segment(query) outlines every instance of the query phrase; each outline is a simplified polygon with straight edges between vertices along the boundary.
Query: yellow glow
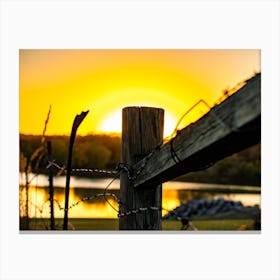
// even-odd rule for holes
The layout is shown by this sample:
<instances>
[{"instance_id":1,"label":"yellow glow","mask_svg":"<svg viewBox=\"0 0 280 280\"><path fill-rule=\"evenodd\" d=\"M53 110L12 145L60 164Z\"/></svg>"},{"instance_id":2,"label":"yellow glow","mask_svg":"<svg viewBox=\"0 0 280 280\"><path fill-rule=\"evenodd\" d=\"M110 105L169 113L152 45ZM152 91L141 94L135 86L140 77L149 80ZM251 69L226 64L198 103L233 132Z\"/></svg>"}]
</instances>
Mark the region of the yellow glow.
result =
<instances>
[{"instance_id":1,"label":"yellow glow","mask_svg":"<svg viewBox=\"0 0 280 280\"><path fill-rule=\"evenodd\" d=\"M108 132L112 132L112 131L121 133L122 127L122 113L120 110L109 114L103 118L103 119L100 123L99 127L98 128L99 131Z\"/></svg>"},{"instance_id":2,"label":"yellow glow","mask_svg":"<svg viewBox=\"0 0 280 280\"><path fill-rule=\"evenodd\" d=\"M162 214L164 215L168 213L167 209L168 210L171 210L176 208L176 207L180 206L181 203L178 196L178 191L176 190L167 190L163 189L162 209L163 207Z\"/></svg>"},{"instance_id":3,"label":"yellow glow","mask_svg":"<svg viewBox=\"0 0 280 280\"><path fill-rule=\"evenodd\" d=\"M117 213L109 204L104 201L100 202L94 200L90 203L86 202L82 202L78 205L70 209L69 210L69 218L117 218ZM45 188L41 188L29 187L29 217L34 218L34 217L49 218L50 214L50 205L49 205L47 189ZM64 218L64 210L59 208L64 206L64 193L59 194L55 194L54 198L55 200L54 206L55 218ZM20 201L22 201L20 209L20 216L24 216L25 212L25 199L26 193L24 188L21 188L20 193ZM69 207L74 204L81 199L80 197L75 195L73 188L70 188L69 199ZM118 205L113 199L108 199L111 204L118 210Z\"/></svg>"},{"instance_id":4,"label":"yellow glow","mask_svg":"<svg viewBox=\"0 0 280 280\"><path fill-rule=\"evenodd\" d=\"M92 200L91 203L87 202L82 202L77 205L69 210L69 218L117 218L117 214L115 210L107 203L105 201L101 202L96 200ZM47 188L38 188L31 186L29 188L29 217L34 218L34 217L49 218L50 212L50 205L48 199L48 192ZM163 190L163 196L162 207L169 210L175 208L180 205L180 201L178 197L178 190ZM56 193L54 197L55 201L54 206L55 218L64 218L64 210L59 208L64 206L64 192L60 193ZM26 195L25 188L22 187L20 190L20 199L21 203L20 212L20 216L24 216L25 212L25 197ZM69 199L69 206L70 206L78 201L80 201L81 197L77 196L73 188L70 188ZM118 210L118 203L112 199L108 198L109 202ZM163 214L165 214L168 212L164 209Z\"/></svg>"},{"instance_id":5,"label":"yellow glow","mask_svg":"<svg viewBox=\"0 0 280 280\"><path fill-rule=\"evenodd\" d=\"M82 202L69 210L69 218L117 218L117 212L107 203L103 200L93 200L90 202ZM29 186L29 217L49 218L50 214L50 205L48 199L48 188ZM162 194L162 205L163 209L162 214L164 215L168 213L167 210L171 210L181 205L182 202L179 197L179 191L176 189L167 188L163 187ZM246 206L258 204L260 205L260 198L259 194L246 194L246 196L238 194L228 194L225 199L240 201ZM64 218L64 211L59 207L64 207L64 189L62 193L55 193L54 197L55 201L54 206L55 218ZM26 195L25 188L21 186L19 195L20 199L20 216L25 216L25 201ZM73 188L70 188L69 201L69 206L76 203L78 201L80 201L81 197L77 196ZM108 198L109 202L113 205L115 209L118 209L118 205L116 201ZM218 196L213 198L216 199L221 195L217 195Z\"/></svg>"},{"instance_id":6,"label":"yellow glow","mask_svg":"<svg viewBox=\"0 0 280 280\"><path fill-rule=\"evenodd\" d=\"M121 133L122 127L122 110L118 110L111 113L104 117L104 119L100 122L100 126L96 129L99 131L106 132L106 133L113 132ZM164 120L164 138L170 136L172 133L176 125L176 120L173 116L166 112L165 111Z\"/></svg>"},{"instance_id":7,"label":"yellow glow","mask_svg":"<svg viewBox=\"0 0 280 280\"><path fill-rule=\"evenodd\" d=\"M20 50L19 58L20 70L20 132L27 134L41 134L43 129L49 105L53 106L47 129L47 134L70 134L74 117L82 111L91 110L77 131L81 135L104 130L119 131L120 127L119 115L122 108L128 106L150 106L164 108L168 120L165 124L165 136L171 129L171 123L175 124L186 111L202 97L211 106L221 96L224 89L233 87L241 81L253 75L255 71L260 71L260 50L254 50ZM111 125L113 113L115 116L114 125ZM196 118L200 116L202 112L196 111ZM188 116L189 122L192 117Z\"/></svg>"}]
</instances>

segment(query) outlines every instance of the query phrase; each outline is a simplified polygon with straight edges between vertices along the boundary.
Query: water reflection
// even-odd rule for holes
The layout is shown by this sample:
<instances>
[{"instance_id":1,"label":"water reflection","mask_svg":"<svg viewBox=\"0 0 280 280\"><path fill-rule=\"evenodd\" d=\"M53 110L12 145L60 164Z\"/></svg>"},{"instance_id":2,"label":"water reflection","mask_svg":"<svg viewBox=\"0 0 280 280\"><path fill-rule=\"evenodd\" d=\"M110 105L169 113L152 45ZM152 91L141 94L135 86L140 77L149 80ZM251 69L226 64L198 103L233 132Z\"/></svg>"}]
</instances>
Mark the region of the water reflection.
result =
<instances>
[{"instance_id":1,"label":"water reflection","mask_svg":"<svg viewBox=\"0 0 280 280\"><path fill-rule=\"evenodd\" d=\"M260 192L260 187L252 186L227 185L217 184L194 183L174 181L170 181L163 184L163 189L176 190L188 190L186 189L194 190L198 189L199 190L213 190L213 189L217 190L221 190L225 189L227 193L230 190L235 191L233 190L251 191L255 191ZM112 178L105 178L101 179L93 178L84 178L73 176L71 176L71 187L80 188L92 188L103 189L110 182ZM48 178L46 175L30 173L28 178L33 178L32 183L37 186L48 186L49 184ZM54 186L64 188L66 183L66 176L55 176L53 179ZM119 189L120 183L119 179L117 179L110 185L110 189ZM25 174L20 172L20 182L25 182Z\"/></svg>"},{"instance_id":2,"label":"water reflection","mask_svg":"<svg viewBox=\"0 0 280 280\"><path fill-rule=\"evenodd\" d=\"M215 199L221 196L228 199L242 202L244 206L259 204L260 207L260 188L256 187L231 186L174 182L173 181L163 184L162 200L163 216L168 212L165 210L171 210L191 199L195 199L206 198ZM105 201L103 197L99 197L92 200L81 202L77 205L69 210L69 218L117 218L117 212ZM29 217L49 218L50 214L50 209L48 187L36 186L29 186ZM78 187L71 181L71 185L69 199L69 206L79 201L86 196L93 196L102 193L104 188L111 179L103 179L96 181L86 179L82 179L86 181L86 184ZM61 218L65 215L63 209L64 206L64 196L65 188L56 186L54 190L54 202L55 218ZM26 198L25 187L20 187L20 216L25 216L25 204ZM112 189L110 188L109 192L113 193L119 198L119 182L116 182ZM118 209L118 205L116 201L109 197L107 198L114 208ZM95 188L89 188L89 182L91 187L93 184ZM102 188L97 187L102 183ZM45 180L45 176L40 179Z\"/></svg>"},{"instance_id":3,"label":"water reflection","mask_svg":"<svg viewBox=\"0 0 280 280\"><path fill-rule=\"evenodd\" d=\"M97 199L81 202L77 205L69 209L69 218L117 218L117 213L102 197ZM49 198L48 189L44 187L38 187L30 186L29 189L29 217L34 218L34 217L49 218L50 216L50 205ZM65 201L64 198L64 189L60 188L54 188L54 214L56 218L63 218L64 214L64 210L63 209ZM84 197L83 192L83 189L79 189L71 188L69 195L69 206L70 206L78 202ZM20 216L25 216L25 209L26 193L25 188L20 188ZM107 198L114 207L118 209L118 204L112 198ZM86 195L90 196L94 195L95 191L88 191ZM79 190L82 190L80 193ZM100 193L100 190L97 192Z\"/></svg>"}]
</instances>

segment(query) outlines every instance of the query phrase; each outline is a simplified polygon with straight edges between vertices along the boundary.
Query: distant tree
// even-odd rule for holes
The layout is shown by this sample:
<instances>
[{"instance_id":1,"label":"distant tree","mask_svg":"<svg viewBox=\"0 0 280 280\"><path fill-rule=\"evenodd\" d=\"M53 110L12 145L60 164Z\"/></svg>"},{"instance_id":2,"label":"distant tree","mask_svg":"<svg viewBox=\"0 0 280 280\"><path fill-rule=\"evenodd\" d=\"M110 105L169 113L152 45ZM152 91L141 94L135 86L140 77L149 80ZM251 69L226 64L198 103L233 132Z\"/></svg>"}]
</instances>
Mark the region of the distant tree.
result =
<instances>
[{"instance_id":1,"label":"distant tree","mask_svg":"<svg viewBox=\"0 0 280 280\"><path fill-rule=\"evenodd\" d=\"M192 172L179 177L178 179L185 181L196 182L215 183L226 184L249 185L255 185L260 186L261 182L261 163L260 154L261 148L260 143L256 145L251 147L233 155L229 157L223 159L219 161L209 168L202 171Z\"/></svg>"},{"instance_id":2,"label":"distant tree","mask_svg":"<svg viewBox=\"0 0 280 280\"><path fill-rule=\"evenodd\" d=\"M109 149L105 147L103 143L93 142L94 143L87 142L83 142L85 143L78 143L74 149L73 156L73 167L80 168L105 168L110 159L111 153Z\"/></svg>"},{"instance_id":3,"label":"distant tree","mask_svg":"<svg viewBox=\"0 0 280 280\"><path fill-rule=\"evenodd\" d=\"M180 180L195 182L200 182L249 185L260 185L261 181L261 145L258 144L224 159L216 163L211 167L203 171L193 172L179 177ZM74 146L73 157L73 168L81 168L114 169L120 161L121 145L121 137L114 135L88 135L86 136L77 136ZM68 149L69 136L48 136L47 138L52 141L53 153L54 160L60 165L66 165ZM20 150L23 158L30 158L33 152L37 149L40 144L40 136L20 135ZM43 173L47 172L46 167L48 162L41 160L39 167L39 171ZM33 171L35 170L35 166L33 162L31 165Z\"/></svg>"}]
</instances>

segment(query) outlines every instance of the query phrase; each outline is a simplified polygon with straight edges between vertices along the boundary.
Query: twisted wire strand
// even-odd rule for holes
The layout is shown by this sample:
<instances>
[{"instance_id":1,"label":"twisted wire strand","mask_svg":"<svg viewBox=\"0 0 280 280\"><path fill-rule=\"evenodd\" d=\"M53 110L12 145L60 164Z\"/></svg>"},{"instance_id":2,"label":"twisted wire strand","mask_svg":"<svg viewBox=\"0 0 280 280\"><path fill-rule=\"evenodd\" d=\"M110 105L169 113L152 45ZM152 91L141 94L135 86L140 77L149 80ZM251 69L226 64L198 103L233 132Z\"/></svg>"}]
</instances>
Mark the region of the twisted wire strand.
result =
<instances>
[{"instance_id":1,"label":"twisted wire strand","mask_svg":"<svg viewBox=\"0 0 280 280\"><path fill-rule=\"evenodd\" d=\"M98 173L111 175L114 174L119 174L119 171L117 170L109 170L99 169L81 168L74 168L70 170L72 171L70 172L92 173ZM48 169L52 166L54 167L60 171L66 173L66 171L65 166L61 166L54 161L48 161L48 164L46 168Z\"/></svg>"},{"instance_id":2,"label":"twisted wire strand","mask_svg":"<svg viewBox=\"0 0 280 280\"><path fill-rule=\"evenodd\" d=\"M143 162L139 168L135 172L129 164L125 163L118 163L118 164L115 170L94 169L86 168L75 168L71 170L72 172L93 173L97 173L111 175L118 175L122 171L126 172L129 180L133 181L141 174L145 167L156 151L160 149L163 144L161 142L145 157ZM222 125L231 131L236 131L236 129L231 127L220 119L211 109L210 105L202 98L193 105L181 116L174 129L170 136L166 137L165 140L169 138L170 146L170 154L173 160L177 163L181 161L176 152L173 146L173 142L178 134L179 130L178 128L184 118L197 106L201 103L205 105L209 110L208 112ZM50 168L50 166L54 166L56 168L62 173L66 173L65 167L59 165L53 161L48 161L48 165L47 168Z\"/></svg>"},{"instance_id":3,"label":"twisted wire strand","mask_svg":"<svg viewBox=\"0 0 280 280\"><path fill-rule=\"evenodd\" d=\"M150 210L156 211L160 211L165 210L171 213L173 210L170 211L161 207L152 206L148 207L141 207L138 209L133 209L122 213L113 206L107 198L108 197L112 197L118 204L120 207L121 201L115 194L107 192L111 184L116 180L120 173L122 171L126 172L129 180L134 180L141 174L148 162L152 157L156 151L162 147L162 143L156 146L145 158L143 162L139 168L134 172L132 168L129 164L123 163L119 163L116 168L116 170L92 169L86 168L76 168L71 170L72 172L93 173L98 173L102 174L115 175L114 177L108 184L104 189L103 193L98 194L91 196L84 197L80 200L74 203L66 209L67 211L82 202L95 199L99 197L103 197L106 202L117 212L119 218L126 216L143 212ZM221 119L203 99L201 99L197 102L183 114L177 123L174 130L171 135L164 139L170 139L170 152L171 156L176 163L181 161L173 147L173 142L177 135L180 130L178 128L183 119L199 104L202 103L207 106L209 110L208 112L222 125L231 131L238 132L238 130L233 127L231 127ZM48 162L47 169L53 166L59 170L59 173L66 173L65 166L61 166L53 160ZM45 139L44 136L47 122L49 117L50 109L49 111L42 137L42 142L43 144ZM53 200L57 203L60 210L66 210L60 205L57 200ZM42 210L35 204L36 209L39 208L39 211L42 217ZM35 176L28 182L30 183L39 174L35 174ZM177 218L180 219L179 215Z\"/></svg>"},{"instance_id":4,"label":"twisted wire strand","mask_svg":"<svg viewBox=\"0 0 280 280\"><path fill-rule=\"evenodd\" d=\"M117 178L119 174L118 172L116 175L109 183L105 188L103 194L104 200L110 205L112 209L116 211L118 214L119 212L120 211L116 209L109 201L106 197L107 193L108 195L107 191L110 186ZM117 204L120 204L120 200L119 199L115 200L119 203Z\"/></svg>"}]
</instances>

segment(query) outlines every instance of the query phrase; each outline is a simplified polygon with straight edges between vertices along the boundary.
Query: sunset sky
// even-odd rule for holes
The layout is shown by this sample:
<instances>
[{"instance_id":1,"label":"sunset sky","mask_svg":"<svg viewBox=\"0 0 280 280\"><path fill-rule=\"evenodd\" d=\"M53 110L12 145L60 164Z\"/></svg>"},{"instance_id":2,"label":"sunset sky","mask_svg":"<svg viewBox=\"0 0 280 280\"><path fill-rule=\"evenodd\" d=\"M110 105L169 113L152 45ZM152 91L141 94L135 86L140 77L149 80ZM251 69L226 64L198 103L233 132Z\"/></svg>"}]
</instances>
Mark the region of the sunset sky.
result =
<instances>
[{"instance_id":1,"label":"sunset sky","mask_svg":"<svg viewBox=\"0 0 280 280\"><path fill-rule=\"evenodd\" d=\"M151 106L165 109L165 136L169 135L182 115L194 104L199 100L204 99L211 107L218 98L222 96L223 90L231 88L240 82L260 71L260 50L19 50L20 78L20 133L29 134L41 134L50 104L52 108L47 130L47 134L70 134L74 117L82 111L90 111L78 130L78 134L84 135L92 133L109 132L121 132L121 111L124 106ZM206 106L200 105L186 119L186 123L208 111Z\"/></svg>"}]
</instances>

